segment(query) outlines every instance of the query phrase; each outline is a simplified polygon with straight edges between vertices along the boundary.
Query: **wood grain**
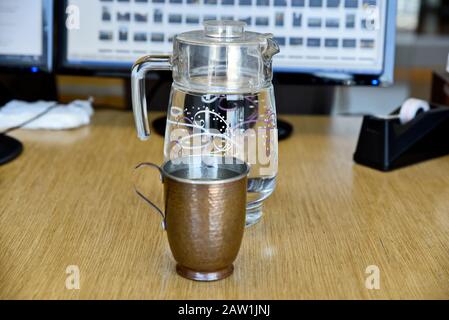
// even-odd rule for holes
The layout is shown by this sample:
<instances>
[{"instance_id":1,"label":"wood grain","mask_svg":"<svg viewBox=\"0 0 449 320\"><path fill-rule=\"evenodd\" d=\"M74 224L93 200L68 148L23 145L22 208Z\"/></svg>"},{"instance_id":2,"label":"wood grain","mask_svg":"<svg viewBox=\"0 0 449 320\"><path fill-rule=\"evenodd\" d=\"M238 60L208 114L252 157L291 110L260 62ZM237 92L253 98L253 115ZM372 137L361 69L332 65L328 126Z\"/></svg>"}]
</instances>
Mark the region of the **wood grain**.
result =
<instances>
[{"instance_id":1,"label":"wood grain","mask_svg":"<svg viewBox=\"0 0 449 320\"><path fill-rule=\"evenodd\" d=\"M165 234L162 230L159 216L135 196L132 186L134 165L144 161L162 162L162 138L155 135L147 142L137 141L130 112L104 111L95 114L93 126L67 132L14 132L25 143L25 152L19 159L0 168L0 299L114 299L218 299L392 299L449 298L449 156L387 174L377 172L354 164L351 160L361 122L361 118L289 117L295 128L294 136L279 144L280 168L277 190L267 202L262 222L246 231L234 275L223 281L212 283L198 283L177 277ZM136 180L157 203L162 203L162 188L155 173L149 171ZM370 265L378 265L381 273L381 289L372 291L365 288L365 268ZM81 290L67 290L65 286L67 265L80 266Z\"/></svg>"}]
</instances>

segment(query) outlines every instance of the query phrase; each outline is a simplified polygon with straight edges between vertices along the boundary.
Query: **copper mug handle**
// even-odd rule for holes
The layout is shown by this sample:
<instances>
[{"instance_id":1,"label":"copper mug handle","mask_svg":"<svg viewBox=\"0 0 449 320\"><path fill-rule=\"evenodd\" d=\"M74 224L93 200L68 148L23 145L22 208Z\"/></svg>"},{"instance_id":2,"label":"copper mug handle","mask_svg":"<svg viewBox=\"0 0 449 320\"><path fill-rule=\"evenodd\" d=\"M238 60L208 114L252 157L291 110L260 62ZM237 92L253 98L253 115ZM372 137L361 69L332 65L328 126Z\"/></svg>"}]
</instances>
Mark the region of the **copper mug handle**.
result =
<instances>
[{"instance_id":1,"label":"copper mug handle","mask_svg":"<svg viewBox=\"0 0 449 320\"><path fill-rule=\"evenodd\" d=\"M137 195L141 198L154 209L160 214L163 220L162 221L162 226L165 231L166 229L166 217L162 210L150 200L146 197L137 189L136 185L134 185L134 189ZM160 179L162 183L164 182L162 169L157 165L152 163L146 162L142 163L141 163L135 167L135 171L143 167L148 167L153 168L158 170L160 174Z\"/></svg>"}]
</instances>

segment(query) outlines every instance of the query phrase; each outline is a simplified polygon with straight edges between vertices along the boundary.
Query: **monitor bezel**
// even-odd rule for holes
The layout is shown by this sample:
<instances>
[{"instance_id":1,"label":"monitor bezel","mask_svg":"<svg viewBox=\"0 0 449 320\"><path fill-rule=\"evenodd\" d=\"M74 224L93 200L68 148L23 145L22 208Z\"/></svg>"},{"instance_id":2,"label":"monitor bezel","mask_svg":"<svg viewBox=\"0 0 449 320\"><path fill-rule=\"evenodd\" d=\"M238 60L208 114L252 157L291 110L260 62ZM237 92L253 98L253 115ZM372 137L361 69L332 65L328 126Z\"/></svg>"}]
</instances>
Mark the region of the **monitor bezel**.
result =
<instances>
[{"instance_id":1,"label":"monitor bezel","mask_svg":"<svg viewBox=\"0 0 449 320\"><path fill-rule=\"evenodd\" d=\"M274 82L281 84L323 85L332 85L351 86L355 85L366 86L390 86L394 81L396 26L397 0L387 0L387 10L385 35L384 67L381 74L350 74L350 79L342 79L317 76L311 73L301 72L290 70L274 69ZM115 63L111 64L105 63L101 66L97 65L95 67L87 66L81 66L68 63L67 58L67 31L65 27L65 23L66 15L65 10L68 0L58 1L59 5L57 13L58 19L58 57L56 63L56 68L58 73L63 74L91 76L114 77L129 78L131 74L131 66L121 67ZM164 74L164 78L171 72L163 71L158 73Z\"/></svg>"},{"instance_id":2,"label":"monitor bezel","mask_svg":"<svg viewBox=\"0 0 449 320\"><path fill-rule=\"evenodd\" d=\"M36 64L11 63L11 64L0 64L0 68L1 72L6 74L11 73L50 73L54 71L54 63L55 53L53 49L54 47L54 31L55 19L54 15L55 11L55 0L42 0L43 6L42 15L43 13L43 23L44 23L42 36L43 38L43 49L44 47L42 58L40 63Z\"/></svg>"}]
</instances>

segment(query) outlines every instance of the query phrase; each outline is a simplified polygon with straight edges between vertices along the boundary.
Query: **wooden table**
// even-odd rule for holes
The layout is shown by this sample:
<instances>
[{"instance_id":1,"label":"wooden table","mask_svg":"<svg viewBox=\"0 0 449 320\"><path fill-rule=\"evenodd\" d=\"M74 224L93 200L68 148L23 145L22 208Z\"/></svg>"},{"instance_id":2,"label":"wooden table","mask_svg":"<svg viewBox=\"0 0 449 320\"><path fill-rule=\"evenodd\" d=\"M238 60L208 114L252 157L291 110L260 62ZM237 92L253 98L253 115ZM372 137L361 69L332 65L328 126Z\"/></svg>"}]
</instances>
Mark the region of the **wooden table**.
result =
<instances>
[{"instance_id":1,"label":"wooden table","mask_svg":"<svg viewBox=\"0 0 449 320\"><path fill-rule=\"evenodd\" d=\"M34 132L18 131L13 134L25 143L25 152L19 159L0 168L0 298L70 298L95 299L99 298L228 299L344 299L449 298L449 156L387 174L353 164L352 157L361 122L361 118L288 117L295 127L294 136L279 145L280 166L277 190L266 204L264 221L246 231L234 275L223 281L212 283L198 283L178 277L174 270L175 265L158 215L136 197L132 189L133 165L143 161L162 162L162 138L155 135L147 142L140 142L135 135L131 112L101 111L95 115L92 126L66 132ZM147 186L145 191L159 204L162 200L162 188L156 176L150 171L139 180ZM380 272L380 290L368 290L365 285L366 267L377 265ZM66 268L70 265L78 266L80 273L80 290L66 289Z\"/></svg>"}]
</instances>

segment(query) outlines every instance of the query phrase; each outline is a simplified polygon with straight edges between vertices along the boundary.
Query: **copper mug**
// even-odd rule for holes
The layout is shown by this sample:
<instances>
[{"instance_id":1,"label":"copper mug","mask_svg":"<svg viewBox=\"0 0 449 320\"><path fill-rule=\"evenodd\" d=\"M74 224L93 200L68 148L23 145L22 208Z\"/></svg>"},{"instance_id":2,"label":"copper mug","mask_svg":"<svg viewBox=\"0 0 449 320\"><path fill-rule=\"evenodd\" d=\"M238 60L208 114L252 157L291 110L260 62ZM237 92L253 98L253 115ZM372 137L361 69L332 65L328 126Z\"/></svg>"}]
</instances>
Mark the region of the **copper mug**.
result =
<instances>
[{"instance_id":1,"label":"copper mug","mask_svg":"<svg viewBox=\"0 0 449 320\"><path fill-rule=\"evenodd\" d=\"M167 161L160 167L151 163L141 163L136 169L146 166L158 169L164 186L165 211L163 211L136 189L137 194L141 197L151 206L160 213L163 219L163 226L167 233L169 244L173 255L177 263L176 270L179 275L186 278L199 281L213 281L223 279L233 274L233 263L239 251L245 226L247 178L249 170L249 165L235 158L217 157L209 156L200 158L192 157Z\"/></svg>"}]
</instances>

